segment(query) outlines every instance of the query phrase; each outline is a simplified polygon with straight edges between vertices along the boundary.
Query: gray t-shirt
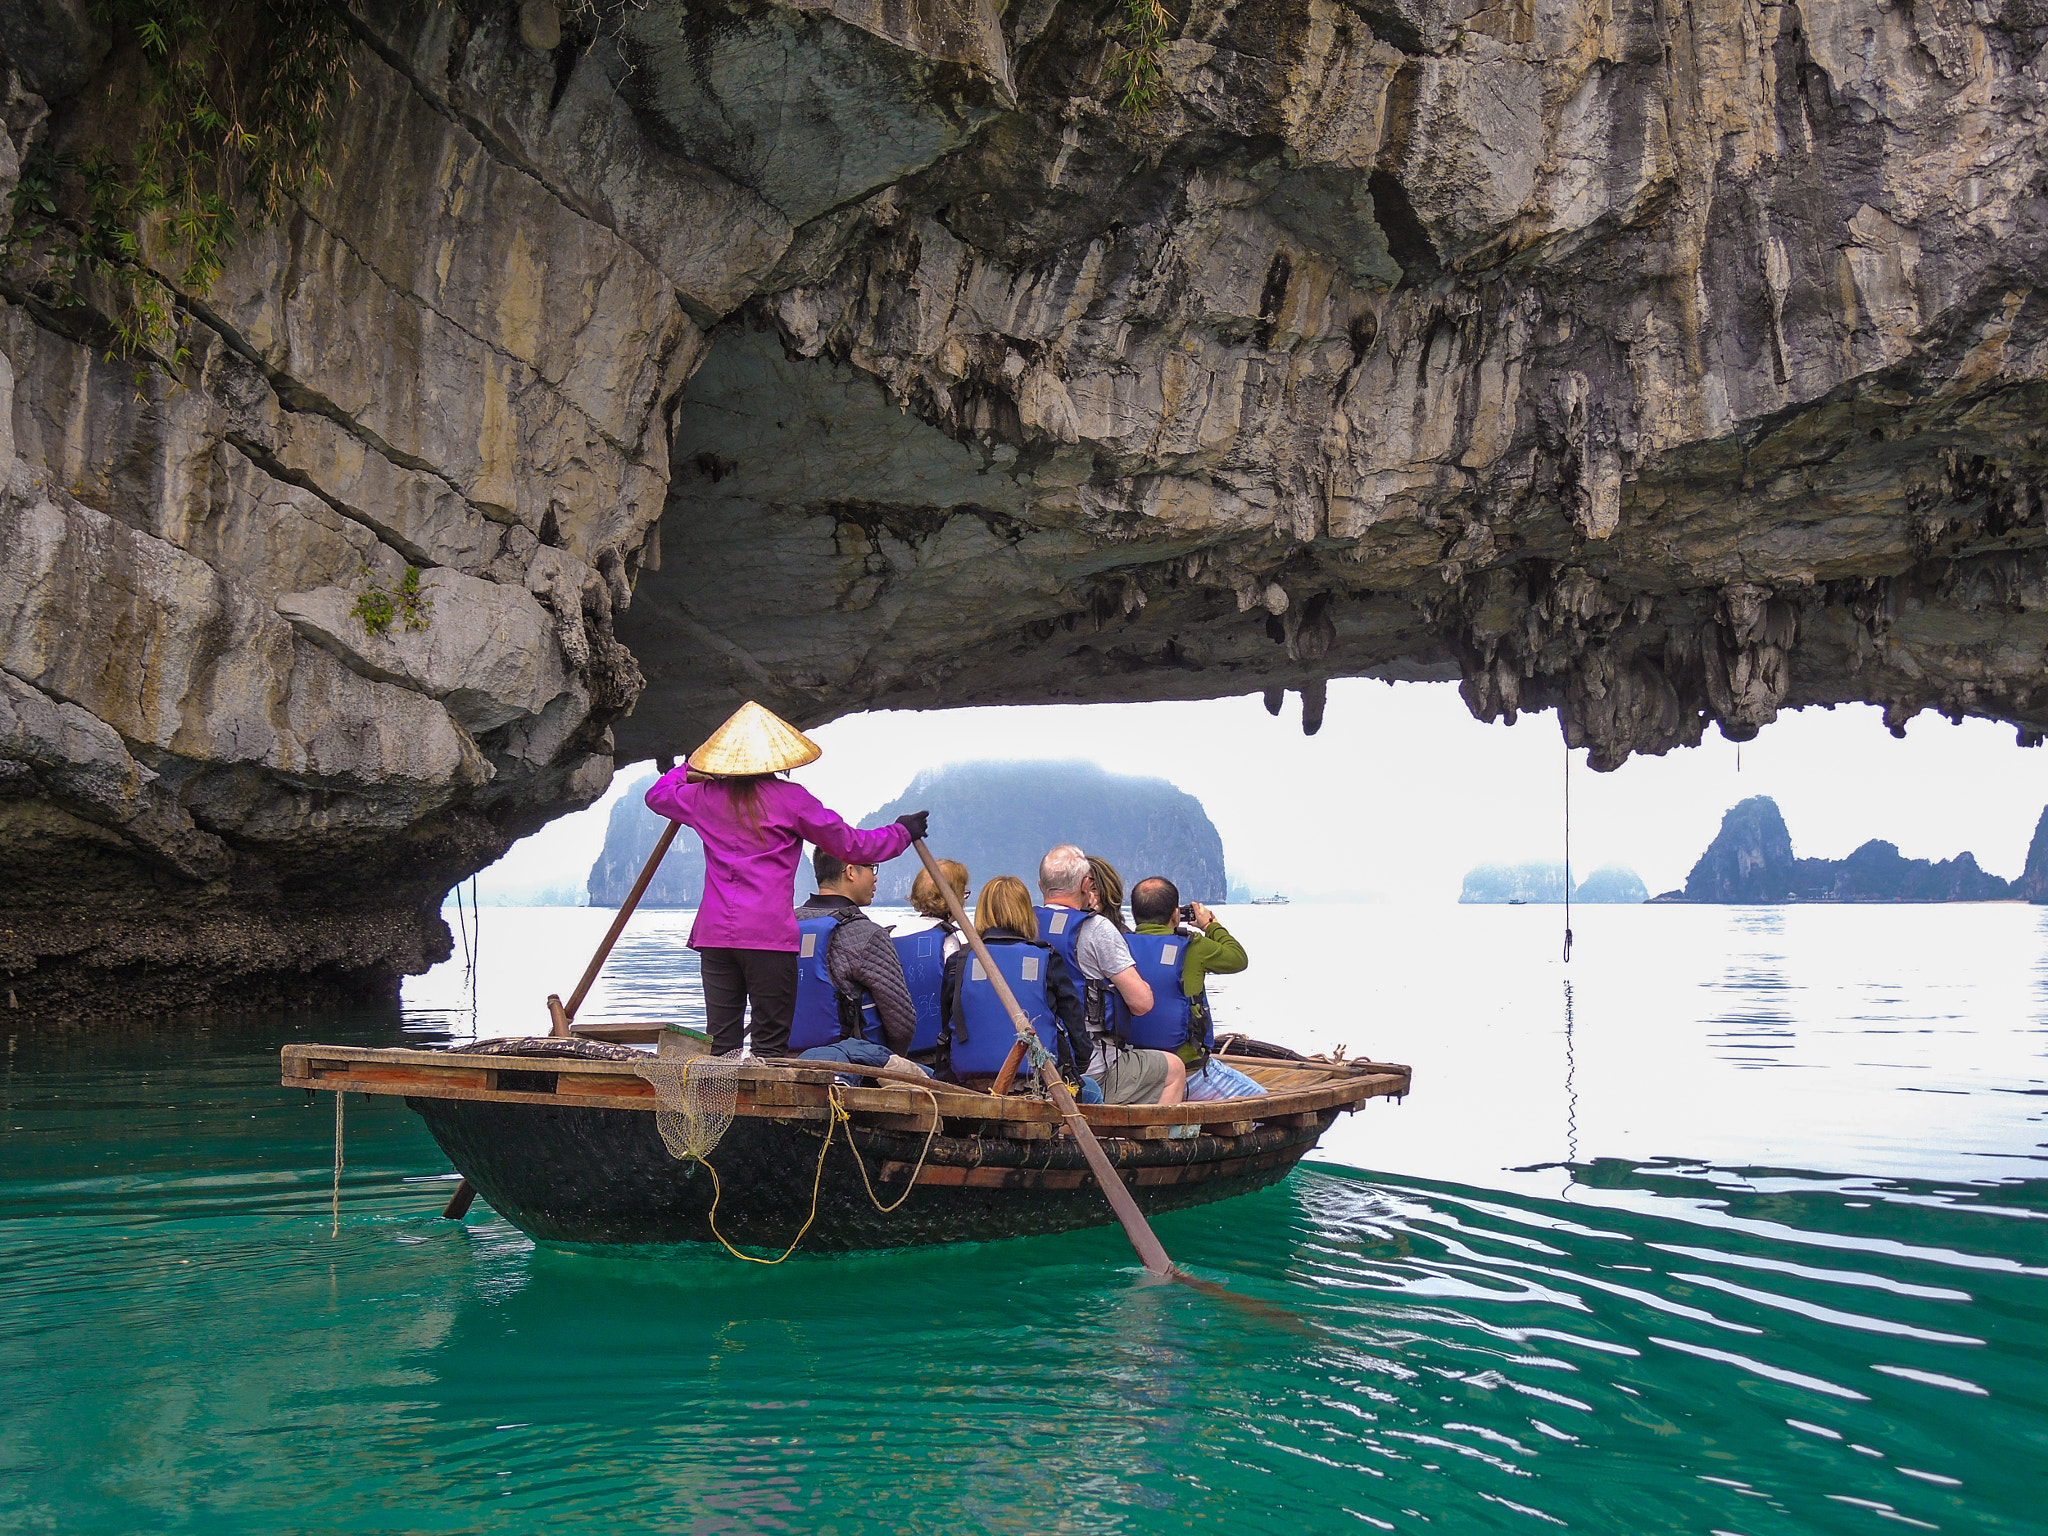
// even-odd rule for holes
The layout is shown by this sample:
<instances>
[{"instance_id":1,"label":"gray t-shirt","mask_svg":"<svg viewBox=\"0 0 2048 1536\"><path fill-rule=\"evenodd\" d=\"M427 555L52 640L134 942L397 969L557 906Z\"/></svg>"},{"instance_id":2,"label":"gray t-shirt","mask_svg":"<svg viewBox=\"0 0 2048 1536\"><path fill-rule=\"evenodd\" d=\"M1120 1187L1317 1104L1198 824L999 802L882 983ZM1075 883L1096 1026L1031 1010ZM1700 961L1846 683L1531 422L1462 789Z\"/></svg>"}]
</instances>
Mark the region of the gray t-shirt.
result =
<instances>
[{"instance_id":1,"label":"gray t-shirt","mask_svg":"<svg viewBox=\"0 0 2048 1536\"><path fill-rule=\"evenodd\" d=\"M1082 923L1075 943L1075 952L1083 980L1109 984L1109 979L1132 967L1134 961L1124 936L1112 923L1098 914L1090 914ZM1090 1075L1099 1075L1106 1068L1111 1047L1103 1038L1100 1029L1091 1024L1091 1033L1094 1037L1094 1050L1087 1070Z\"/></svg>"}]
</instances>

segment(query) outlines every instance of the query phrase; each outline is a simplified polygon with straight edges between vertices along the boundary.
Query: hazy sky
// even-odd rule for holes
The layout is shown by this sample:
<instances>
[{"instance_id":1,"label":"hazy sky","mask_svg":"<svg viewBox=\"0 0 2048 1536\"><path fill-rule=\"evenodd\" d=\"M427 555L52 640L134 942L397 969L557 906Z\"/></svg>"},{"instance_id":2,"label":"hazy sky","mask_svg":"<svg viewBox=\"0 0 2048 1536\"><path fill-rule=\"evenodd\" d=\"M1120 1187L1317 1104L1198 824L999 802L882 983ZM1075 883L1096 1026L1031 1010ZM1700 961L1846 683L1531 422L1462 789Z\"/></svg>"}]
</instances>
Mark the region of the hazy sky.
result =
<instances>
[{"instance_id":1,"label":"hazy sky","mask_svg":"<svg viewBox=\"0 0 2048 1536\"><path fill-rule=\"evenodd\" d=\"M1554 715L1528 717L1512 728L1474 722L1451 684L1396 684L1353 680L1332 682L1326 724L1314 739L1300 734L1298 699L1270 718L1257 695L1205 702L884 712L850 717L814 732L826 755L795 777L853 821L900 793L922 767L983 758L1091 758L1113 771L1161 776L1198 797L1221 832L1232 879L1300 897L1343 894L1453 902L1471 864L1561 857L1565 752ZM1790 712L1739 751L1711 731L1705 745L1596 774L1572 753L1574 875L1611 861L1634 867L1653 893L1678 886L1734 801L1763 793L1778 800L1800 856L1840 857L1873 836L1894 840L1908 857L1944 858L1969 849L1991 873L2015 876L2048 796L2048 750L2020 750L2008 726L1923 715L1896 741L1870 706ZM580 884L602 841L608 807L631 770L624 770L605 800L530 837L483 879L504 895L558 881ZM930 842L943 855L946 827L935 822Z\"/></svg>"}]
</instances>

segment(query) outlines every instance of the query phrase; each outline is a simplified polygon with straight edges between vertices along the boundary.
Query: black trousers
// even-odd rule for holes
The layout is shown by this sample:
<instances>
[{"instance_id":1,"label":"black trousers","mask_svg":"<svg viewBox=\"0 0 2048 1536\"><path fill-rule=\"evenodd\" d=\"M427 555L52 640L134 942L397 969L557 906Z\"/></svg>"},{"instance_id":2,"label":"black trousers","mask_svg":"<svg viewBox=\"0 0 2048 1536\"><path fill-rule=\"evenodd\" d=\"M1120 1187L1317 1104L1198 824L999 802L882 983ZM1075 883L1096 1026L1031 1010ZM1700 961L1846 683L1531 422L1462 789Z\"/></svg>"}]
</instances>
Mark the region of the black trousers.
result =
<instances>
[{"instance_id":1,"label":"black trousers","mask_svg":"<svg viewBox=\"0 0 2048 1536\"><path fill-rule=\"evenodd\" d=\"M715 1051L722 1055L738 1049L743 1042L746 1007L751 999L753 1051L756 1056L787 1056L798 982L798 955L793 951L728 948L704 948L699 951L708 1025Z\"/></svg>"}]
</instances>

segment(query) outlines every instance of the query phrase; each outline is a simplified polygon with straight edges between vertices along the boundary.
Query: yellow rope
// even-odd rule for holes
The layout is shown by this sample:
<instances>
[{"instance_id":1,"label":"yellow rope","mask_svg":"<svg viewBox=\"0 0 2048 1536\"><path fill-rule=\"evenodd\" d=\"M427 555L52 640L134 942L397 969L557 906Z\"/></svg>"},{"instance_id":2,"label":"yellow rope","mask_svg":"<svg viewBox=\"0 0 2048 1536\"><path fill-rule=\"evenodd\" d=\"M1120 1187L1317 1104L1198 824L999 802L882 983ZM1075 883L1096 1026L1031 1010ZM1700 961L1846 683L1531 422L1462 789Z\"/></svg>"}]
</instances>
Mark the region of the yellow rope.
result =
<instances>
[{"instance_id":1,"label":"yellow rope","mask_svg":"<svg viewBox=\"0 0 2048 1536\"><path fill-rule=\"evenodd\" d=\"M339 1192L344 1163L343 1134L344 1130L344 1093L337 1088L335 1097L333 1180L331 1198L332 1223L330 1237L338 1238L339 1218Z\"/></svg>"},{"instance_id":2,"label":"yellow rope","mask_svg":"<svg viewBox=\"0 0 2048 1536\"><path fill-rule=\"evenodd\" d=\"M783 1254L774 1259L762 1259L743 1253L733 1246L717 1229L715 1223L716 1210L722 1190L716 1170L706 1157L697 1158L711 1173L714 1185L714 1197L707 1219L713 1234L734 1257L750 1262L766 1265L780 1264L792 1254L815 1220L819 1203L824 1163L838 1119L843 1117L843 1112L839 1112L835 1094L832 1108L836 1113L828 1115L827 1131L820 1151L815 1175L811 1210L804 1224Z\"/></svg>"},{"instance_id":3,"label":"yellow rope","mask_svg":"<svg viewBox=\"0 0 2048 1536\"><path fill-rule=\"evenodd\" d=\"M852 1141L850 1117L848 1144L872 1203L879 1213L891 1213L902 1205L915 1190L917 1180L936 1137L940 1122L937 1096L933 1090L915 1085L905 1085L924 1093L931 1102L932 1120L925 1145L915 1166L904 1194L895 1202L886 1206L881 1204L873 1189L857 1147ZM833 1085L830 1091L833 1107L840 1117L847 1118L845 1110L840 1105L837 1086Z\"/></svg>"},{"instance_id":4,"label":"yellow rope","mask_svg":"<svg viewBox=\"0 0 2048 1536\"><path fill-rule=\"evenodd\" d=\"M937 1094L931 1089L907 1085L925 1094L931 1103L931 1127L904 1194L888 1206L880 1204L859 1153L851 1138L852 1118L840 1099L837 1083L828 1086L828 1125L815 1170L812 1204L805 1223L781 1255L773 1259L763 1259L741 1252L716 1229L715 1216L722 1189L715 1167L703 1155L697 1159L712 1174L715 1195L706 1220L714 1236L734 1257L753 1263L772 1266L783 1262L793 1253L814 1222L820 1201L823 1165L837 1127L843 1121L848 1127L848 1144L872 1204L881 1213L888 1214L900 1207L913 1191L940 1127Z\"/></svg>"}]
</instances>

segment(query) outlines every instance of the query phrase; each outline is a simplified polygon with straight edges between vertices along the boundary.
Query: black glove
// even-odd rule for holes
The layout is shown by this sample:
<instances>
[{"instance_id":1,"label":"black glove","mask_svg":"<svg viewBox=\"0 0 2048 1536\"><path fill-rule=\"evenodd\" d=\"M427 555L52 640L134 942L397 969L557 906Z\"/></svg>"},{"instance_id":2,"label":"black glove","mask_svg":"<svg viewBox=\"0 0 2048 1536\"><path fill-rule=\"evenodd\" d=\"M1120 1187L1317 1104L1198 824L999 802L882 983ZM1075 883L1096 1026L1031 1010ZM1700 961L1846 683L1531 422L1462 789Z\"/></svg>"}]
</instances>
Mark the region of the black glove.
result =
<instances>
[{"instance_id":1,"label":"black glove","mask_svg":"<svg viewBox=\"0 0 2048 1536\"><path fill-rule=\"evenodd\" d=\"M927 835L929 816L927 811L920 810L897 817L897 823L908 830L914 840L923 840Z\"/></svg>"}]
</instances>

